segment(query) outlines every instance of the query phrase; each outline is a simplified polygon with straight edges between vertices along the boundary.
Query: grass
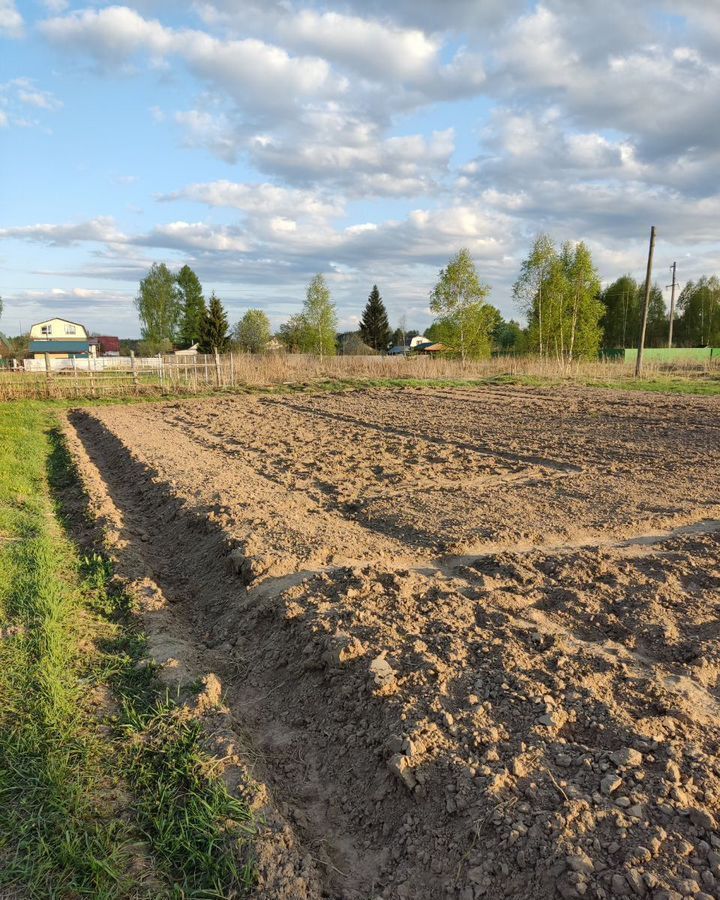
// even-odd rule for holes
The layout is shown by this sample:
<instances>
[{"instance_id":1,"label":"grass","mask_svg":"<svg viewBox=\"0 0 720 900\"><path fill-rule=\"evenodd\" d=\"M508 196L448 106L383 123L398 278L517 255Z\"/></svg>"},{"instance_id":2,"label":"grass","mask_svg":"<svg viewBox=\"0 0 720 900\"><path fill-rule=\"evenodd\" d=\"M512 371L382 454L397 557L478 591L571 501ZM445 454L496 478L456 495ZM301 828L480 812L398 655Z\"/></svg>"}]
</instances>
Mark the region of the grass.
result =
<instances>
[{"instance_id":1,"label":"grass","mask_svg":"<svg viewBox=\"0 0 720 900\"><path fill-rule=\"evenodd\" d=\"M45 898L83 897L106 898L155 897L198 898L243 896L252 884L250 857L252 824L247 810L212 773L200 723L171 698L159 696L151 668L136 665L144 652L144 638L125 592L115 587L111 562L99 551L81 552L62 525L71 521L60 499L66 491L79 489L50 404L19 403L0 406L0 895Z\"/></svg>"},{"instance_id":2,"label":"grass","mask_svg":"<svg viewBox=\"0 0 720 900\"><path fill-rule=\"evenodd\" d=\"M317 389L340 389L344 386L402 387L407 386L463 386L502 382L523 385L585 385L634 390L652 390L691 393L720 393L720 365L713 362L698 364L670 364L647 360L642 380L635 380L633 365L607 360L564 362L534 356L508 357L462 362L456 359L436 359L420 356L407 359L375 356L359 357L344 356L320 358L302 354L225 354L216 370L214 358L205 369L204 359L199 357L194 361L168 357L162 385L158 376L142 379L135 385L130 375L111 371L74 376L53 376L49 382L43 374L0 373L0 399L41 398L65 399L75 403L147 397L154 399L165 396L210 395L220 390L239 391L279 391Z\"/></svg>"}]
</instances>

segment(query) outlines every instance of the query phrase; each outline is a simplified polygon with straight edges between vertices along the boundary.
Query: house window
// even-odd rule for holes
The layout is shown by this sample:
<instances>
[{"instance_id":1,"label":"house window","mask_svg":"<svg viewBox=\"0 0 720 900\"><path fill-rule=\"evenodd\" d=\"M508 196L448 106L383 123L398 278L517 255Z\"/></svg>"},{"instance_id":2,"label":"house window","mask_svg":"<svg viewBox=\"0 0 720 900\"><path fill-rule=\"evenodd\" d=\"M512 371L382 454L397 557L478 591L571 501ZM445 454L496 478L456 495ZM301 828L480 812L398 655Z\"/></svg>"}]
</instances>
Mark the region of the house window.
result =
<instances>
[{"instance_id":1,"label":"house window","mask_svg":"<svg viewBox=\"0 0 720 900\"><path fill-rule=\"evenodd\" d=\"M65 334L68 335L75 335L76 333L76 326L73 324L66 324L65 327Z\"/></svg>"},{"instance_id":2,"label":"house window","mask_svg":"<svg viewBox=\"0 0 720 900\"><path fill-rule=\"evenodd\" d=\"M52 334L52 327L51 323L46 325L42 325L41 327L41 331L42 335L47 336L53 335Z\"/></svg>"}]
</instances>

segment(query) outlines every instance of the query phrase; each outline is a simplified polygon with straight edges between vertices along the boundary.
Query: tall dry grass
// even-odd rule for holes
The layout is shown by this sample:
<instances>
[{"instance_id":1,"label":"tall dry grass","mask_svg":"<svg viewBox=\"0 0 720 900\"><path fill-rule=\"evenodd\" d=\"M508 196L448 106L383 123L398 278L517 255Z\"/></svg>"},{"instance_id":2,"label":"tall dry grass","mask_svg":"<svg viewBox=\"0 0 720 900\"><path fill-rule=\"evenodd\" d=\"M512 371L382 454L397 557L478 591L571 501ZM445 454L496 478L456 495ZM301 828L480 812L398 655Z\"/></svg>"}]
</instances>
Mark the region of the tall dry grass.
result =
<instances>
[{"instance_id":1,"label":"tall dry grass","mask_svg":"<svg viewBox=\"0 0 720 900\"><path fill-rule=\"evenodd\" d=\"M104 371L23 372L0 371L0 400L53 398L60 399L83 399L119 398L137 395L176 395L205 393L213 390L305 385L321 382L366 381L471 381L503 376L543 380L619 382L634 379L634 366L620 361L603 360L566 362L535 356L510 356L463 363L457 359L422 356L409 357L353 356L320 357L302 354L272 354L254 355L234 353L222 356L164 357L161 369L145 370L115 369ZM700 378L720 374L720 362L670 364L647 361L644 368L645 378L676 376Z\"/></svg>"}]
</instances>

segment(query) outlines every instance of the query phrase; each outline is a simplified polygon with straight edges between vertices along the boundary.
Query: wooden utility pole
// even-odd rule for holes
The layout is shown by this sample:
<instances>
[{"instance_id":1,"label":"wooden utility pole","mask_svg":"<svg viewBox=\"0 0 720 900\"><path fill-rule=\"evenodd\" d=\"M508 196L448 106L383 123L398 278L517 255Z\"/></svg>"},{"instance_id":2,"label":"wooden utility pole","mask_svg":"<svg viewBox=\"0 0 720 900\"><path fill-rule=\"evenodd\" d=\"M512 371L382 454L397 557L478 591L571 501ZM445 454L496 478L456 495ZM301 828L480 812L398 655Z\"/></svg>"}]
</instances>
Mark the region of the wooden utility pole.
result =
<instances>
[{"instance_id":1,"label":"wooden utility pole","mask_svg":"<svg viewBox=\"0 0 720 900\"><path fill-rule=\"evenodd\" d=\"M651 228L648 258L646 275L644 305L642 325L636 362L635 377L637 378L641 377L643 354L645 341L651 289L652 268L656 233L655 225Z\"/></svg>"},{"instance_id":2,"label":"wooden utility pole","mask_svg":"<svg viewBox=\"0 0 720 900\"><path fill-rule=\"evenodd\" d=\"M672 272L671 297L671 301L669 325L668 348L672 348L673 330L675 310L676 282L676 262L674 262L671 267Z\"/></svg>"}]
</instances>

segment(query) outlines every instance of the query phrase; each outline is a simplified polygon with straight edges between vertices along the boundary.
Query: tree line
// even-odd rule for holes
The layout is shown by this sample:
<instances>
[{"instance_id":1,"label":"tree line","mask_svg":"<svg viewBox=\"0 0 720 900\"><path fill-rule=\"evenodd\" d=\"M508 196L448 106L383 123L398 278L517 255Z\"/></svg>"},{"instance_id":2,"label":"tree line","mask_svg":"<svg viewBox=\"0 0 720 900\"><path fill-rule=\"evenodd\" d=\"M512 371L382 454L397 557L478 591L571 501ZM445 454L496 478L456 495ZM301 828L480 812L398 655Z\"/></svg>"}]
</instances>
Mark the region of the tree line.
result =
<instances>
[{"instance_id":1,"label":"tree line","mask_svg":"<svg viewBox=\"0 0 720 900\"><path fill-rule=\"evenodd\" d=\"M507 320L487 299L491 288L481 281L469 250L462 248L440 272L428 302L435 319L424 335L463 360L487 357L492 353L535 353L564 360L595 357L604 349L632 348L638 345L646 286L625 274L603 289L587 244L567 241L558 246L548 235L540 234L523 262L512 292L516 303L528 323L524 328L514 319ZM198 277L187 264L174 276L164 263L154 264L141 282L136 304L142 327L142 352L154 353L196 345L200 353L226 352L231 346L255 354L276 345L290 352L312 353L321 357L342 353L385 353L394 345L404 346L419 331L406 329L404 321L393 331L378 285L372 287L356 330L338 335L336 308L324 275L318 274L309 282L302 310L289 318L273 336L270 320L262 309L249 309L231 330L225 308L213 291L207 303ZM720 281L714 275L686 283L678 298L674 334L674 346L720 346ZM660 286L651 285L646 346L666 346L670 319Z\"/></svg>"}]
</instances>

